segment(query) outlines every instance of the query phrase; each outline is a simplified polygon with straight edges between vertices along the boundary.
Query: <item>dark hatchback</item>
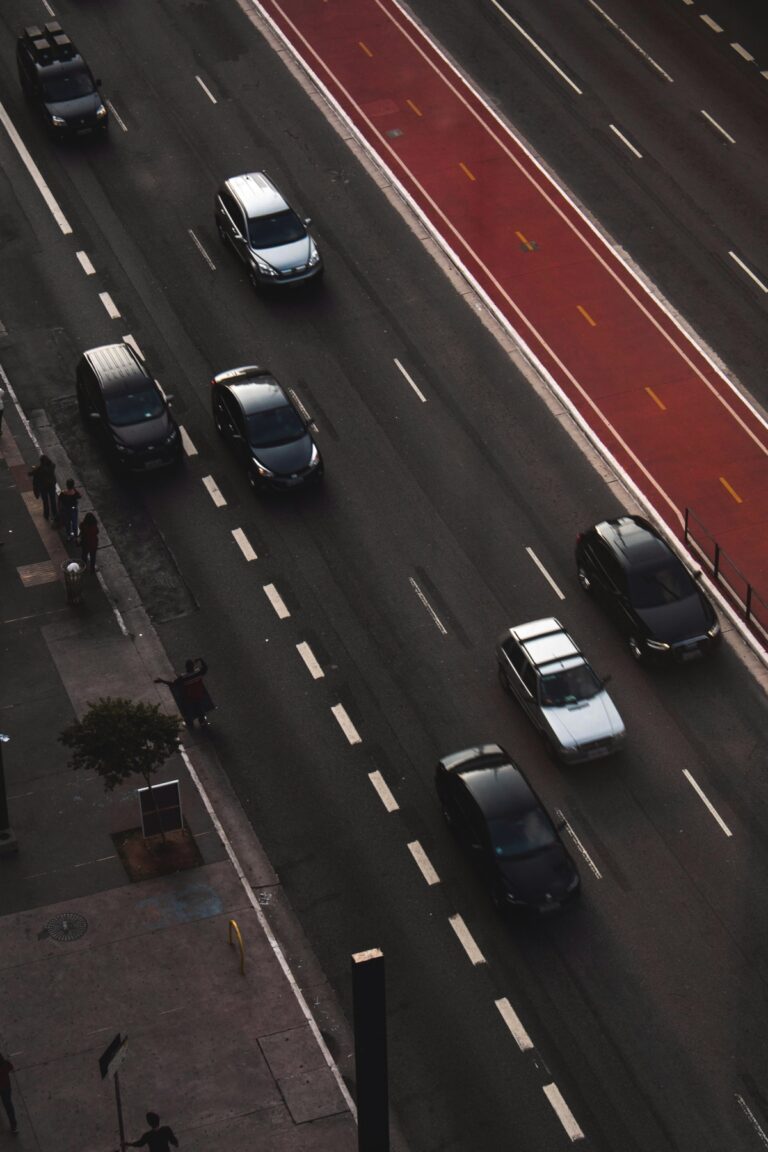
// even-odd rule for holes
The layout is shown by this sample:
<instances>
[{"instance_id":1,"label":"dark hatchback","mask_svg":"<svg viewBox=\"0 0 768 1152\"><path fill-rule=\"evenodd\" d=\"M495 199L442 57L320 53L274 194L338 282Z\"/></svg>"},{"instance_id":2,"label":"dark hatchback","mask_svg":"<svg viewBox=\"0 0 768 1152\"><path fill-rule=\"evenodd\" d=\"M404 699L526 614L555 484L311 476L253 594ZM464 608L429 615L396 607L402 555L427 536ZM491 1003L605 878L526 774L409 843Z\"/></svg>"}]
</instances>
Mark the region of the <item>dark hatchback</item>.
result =
<instances>
[{"instance_id":1,"label":"dark hatchback","mask_svg":"<svg viewBox=\"0 0 768 1152\"><path fill-rule=\"evenodd\" d=\"M99 91L102 81L94 78L87 64L73 43L57 22L48 22L42 29L37 26L27 26L17 42L17 66L21 85L26 95L37 107L42 114L48 127L54 135L66 137L106 132L109 119L108 108Z\"/></svg>"},{"instance_id":2,"label":"dark hatchback","mask_svg":"<svg viewBox=\"0 0 768 1152\"><path fill-rule=\"evenodd\" d=\"M641 517L628 515L601 522L578 537L576 547L577 576L583 589L596 597L625 635L631 653L636 660L655 658L681 662L696 660L713 651L721 640L721 630L714 608L695 578L653 526Z\"/></svg>"},{"instance_id":3,"label":"dark hatchback","mask_svg":"<svg viewBox=\"0 0 768 1152\"><path fill-rule=\"evenodd\" d=\"M301 414L275 379L265 368L249 365L219 374L211 382L212 415L217 431L228 440L245 466L250 484L254 489L263 488L286 490L317 482L323 476L323 460L309 430L309 422Z\"/></svg>"},{"instance_id":4,"label":"dark hatchback","mask_svg":"<svg viewBox=\"0 0 768 1152\"><path fill-rule=\"evenodd\" d=\"M499 910L517 909L538 913L553 912L573 900L580 892L580 877L575 864L561 840L558 830L525 775L501 746L491 744L471 748L442 758L437 765L435 783L446 821L462 844L475 858L489 886L493 902Z\"/></svg>"}]
</instances>

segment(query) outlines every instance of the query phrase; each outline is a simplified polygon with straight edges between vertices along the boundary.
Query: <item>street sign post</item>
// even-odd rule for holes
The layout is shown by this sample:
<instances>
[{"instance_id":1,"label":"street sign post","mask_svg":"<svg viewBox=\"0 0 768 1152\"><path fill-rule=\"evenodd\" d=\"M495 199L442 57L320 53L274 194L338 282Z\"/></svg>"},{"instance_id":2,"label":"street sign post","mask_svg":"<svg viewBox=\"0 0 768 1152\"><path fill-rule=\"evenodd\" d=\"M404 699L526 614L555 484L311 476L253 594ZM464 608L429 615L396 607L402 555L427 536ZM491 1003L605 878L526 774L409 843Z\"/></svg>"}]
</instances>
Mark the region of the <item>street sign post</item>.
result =
<instances>
[{"instance_id":1,"label":"street sign post","mask_svg":"<svg viewBox=\"0 0 768 1152\"><path fill-rule=\"evenodd\" d=\"M99 1058L99 1066L102 1080L111 1074L114 1078L120 1142L120 1152L125 1152L125 1137L121 1101L118 1070L126 1054L127 1042L127 1036L121 1037L120 1033L117 1033L108 1047Z\"/></svg>"}]
</instances>

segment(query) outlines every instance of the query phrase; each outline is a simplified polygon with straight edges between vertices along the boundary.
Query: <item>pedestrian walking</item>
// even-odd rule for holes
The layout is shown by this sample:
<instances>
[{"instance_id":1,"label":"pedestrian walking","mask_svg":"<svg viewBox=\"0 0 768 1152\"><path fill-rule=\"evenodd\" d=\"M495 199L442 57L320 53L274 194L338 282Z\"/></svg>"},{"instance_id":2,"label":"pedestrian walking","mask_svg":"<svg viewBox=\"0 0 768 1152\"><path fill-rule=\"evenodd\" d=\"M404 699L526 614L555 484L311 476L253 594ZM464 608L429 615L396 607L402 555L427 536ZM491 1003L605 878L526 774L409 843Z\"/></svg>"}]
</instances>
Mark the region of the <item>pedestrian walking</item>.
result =
<instances>
[{"instance_id":1,"label":"pedestrian walking","mask_svg":"<svg viewBox=\"0 0 768 1152\"><path fill-rule=\"evenodd\" d=\"M78 506L81 496L72 478L68 478L65 487L59 494L59 518L70 539L76 539L78 532Z\"/></svg>"},{"instance_id":2,"label":"pedestrian walking","mask_svg":"<svg viewBox=\"0 0 768 1152\"><path fill-rule=\"evenodd\" d=\"M156 683L164 683L170 687L187 726L191 728L196 718L202 727L209 727L207 713L215 708L203 680L209 668L203 658L193 659L188 659L185 663L185 671L172 681L159 678L154 679Z\"/></svg>"},{"instance_id":3,"label":"pedestrian walking","mask_svg":"<svg viewBox=\"0 0 768 1152\"><path fill-rule=\"evenodd\" d=\"M83 565L88 567L91 573L95 573L97 569L95 561L99 542L99 527L95 515L91 512L87 512L80 525L80 537L82 560Z\"/></svg>"},{"instance_id":4,"label":"pedestrian walking","mask_svg":"<svg viewBox=\"0 0 768 1152\"><path fill-rule=\"evenodd\" d=\"M18 1130L16 1114L12 1100L12 1092L10 1078L10 1073L15 1070L13 1064L0 1053L0 1099L2 1102L10 1124L11 1132L15 1134Z\"/></svg>"},{"instance_id":5,"label":"pedestrian walking","mask_svg":"<svg viewBox=\"0 0 768 1152\"><path fill-rule=\"evenodd\" d=\"M2 429L4 409L4 389L0 386L0 434L2 434Z\"/></svg>"},{"instance_id":6,"label":"pedestrian walking","mask_svg":"<svg viewBox=\"0 0 768 1152\"><path fill-rule=\"evenodd\" d=\"M178 1140L170 1127L166 1125L160 1126L160 1117L155 1112L148 1112L145 1118L150 1127L137 1142L128 1142L128 1146L135 1147L141 1147L146 1146L150 1152L171 1152L171 1146L178 1147Z\"/></svg>"},{"instance_id":7,"label":"pedestrian walking","mask_svg":"<svg viewBox=\"0 0 768 1152\"><path fill-rule=\"evenodd\" d=\"M43 513L45 520L49 519L54 527L57 523L57 502L55 465L47 455L41 454L39 464L28 474L32 477L33 487L33 492L36 498L42 499Z\"/></svg>"}]
</instances>

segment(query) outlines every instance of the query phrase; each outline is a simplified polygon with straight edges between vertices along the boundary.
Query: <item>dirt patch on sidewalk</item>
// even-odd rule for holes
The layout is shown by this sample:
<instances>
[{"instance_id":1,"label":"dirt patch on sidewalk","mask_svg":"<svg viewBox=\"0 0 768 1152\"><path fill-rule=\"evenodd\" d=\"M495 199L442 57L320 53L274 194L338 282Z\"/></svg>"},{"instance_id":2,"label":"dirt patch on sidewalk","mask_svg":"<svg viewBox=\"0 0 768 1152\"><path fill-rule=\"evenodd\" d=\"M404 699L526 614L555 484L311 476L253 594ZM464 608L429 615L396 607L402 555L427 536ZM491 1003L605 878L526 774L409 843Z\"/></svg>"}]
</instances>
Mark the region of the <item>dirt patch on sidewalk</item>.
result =
<instances>
[{"instance_id":1,"label":"dirt patch on sidewalk","mask_svg":"<svg viewBox=\"0 0 768 1152\"><path fill-rule=\"evenodd\" d=\"M121 861L131 881L141 881L203 865L204 861L196 842L189 829L185 828L165 833L165 843L160 836L144 838L141 828L135 828L113 834L112 838Z\"/></svg>"}]
</instances>

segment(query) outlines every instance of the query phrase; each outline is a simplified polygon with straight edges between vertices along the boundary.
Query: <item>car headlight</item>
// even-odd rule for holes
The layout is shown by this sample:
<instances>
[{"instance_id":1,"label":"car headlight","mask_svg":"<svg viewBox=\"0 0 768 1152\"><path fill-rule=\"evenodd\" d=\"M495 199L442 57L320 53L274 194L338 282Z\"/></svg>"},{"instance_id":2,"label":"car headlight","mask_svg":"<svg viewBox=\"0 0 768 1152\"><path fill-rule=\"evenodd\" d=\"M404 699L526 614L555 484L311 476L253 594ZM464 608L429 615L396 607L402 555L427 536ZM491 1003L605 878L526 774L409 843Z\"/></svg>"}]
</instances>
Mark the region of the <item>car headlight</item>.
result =
<instances>
[{"instance_id":1,"label":"car headlight","mask_svg":"<svg viewBox=\"0 0 768 1152\"><path fill-rule=\"evenodd\" d=\"M317 447L313 441L311 455L309 463L309 467L312 468L317 466L319 462L320 456L319 451Z\"/></svg>"},{"instance_id":2,"label":"car headlight","mask_svg":"<svg viewBox=\"0 0 768 1152\"><path fill-rule=\"evenodd\" d=\"M320 258L319 253L314 243L311 248L310 257L309 256L308 266L311 267L315 266L319 261Z\"/></svg>"},{"instance_id":3,"label":"car headlight","mask_svg":"<svg viewBox=\"0 0 768 1152\"><path fill-rule=\"evenodd\" d=\"M646 640L645 643L648 648L655 651L668 651L671 646L669 643L650 640Z\"/></svg>"},{"instance_id":4,"label":"car headlight","mask_svg":"<svg viewBox=\"0 0 768 1152\"><path fill-rule=\"evenodd\" d=\"M721 632L721 627L719 621L716 621L714 624L707 632L708 637L712 639L716 638Z\"/></svg>"},{"instance_id":5,"label":"car headlight","mask_svg":"<svg viewBox=\"0 0 768 1152\"><path fill-rule=\"evenodd\" d=\"M108 112L107 107L102 103L96 111L96 115L97 119L103 119L107 116Z\"/></svg>"},{"instance_id":6,"label":"car headlight","mask_svg":"<svg viewBox=\"0 0 768 1152\"><path fill-rule=\"evenodd\" d=\"M253 464L260 477L267 478L271 477L275 474L265 467L253 456Z\"/></svg>"},{"instance_id":7,"label":"car headlight","mask_svg":"<svg viewBox=\"0 0 768 1152\"><path fill-rule=\"evenodd\" d=\"M123 454L131 454L133 451L133 449L129 448L126 444L119 440L115 440L114 445L117 452Z\"/></svg>"},{"instance_id":8,"label":"car headlight","mask_svg":"<svg viewBox=\"0 0 768 1152\"><path fill-rule=\"evenodd\" d=\"M257 257L252 256L252 262L258 272L264 275L276 277L279 273L270 265Z\"/></svg>"},{"instance_id":9,"label":"car headlight","mask_svg":"<svg viewBox=\"0 0 768 1152\"><path fill-rule=\"evenodd\" d=\"M55 127L66 127L66 120L60 116L51 114L51 124Z\"/></svg>"}]
</instances>

